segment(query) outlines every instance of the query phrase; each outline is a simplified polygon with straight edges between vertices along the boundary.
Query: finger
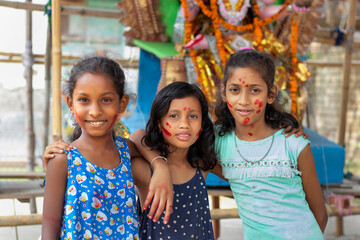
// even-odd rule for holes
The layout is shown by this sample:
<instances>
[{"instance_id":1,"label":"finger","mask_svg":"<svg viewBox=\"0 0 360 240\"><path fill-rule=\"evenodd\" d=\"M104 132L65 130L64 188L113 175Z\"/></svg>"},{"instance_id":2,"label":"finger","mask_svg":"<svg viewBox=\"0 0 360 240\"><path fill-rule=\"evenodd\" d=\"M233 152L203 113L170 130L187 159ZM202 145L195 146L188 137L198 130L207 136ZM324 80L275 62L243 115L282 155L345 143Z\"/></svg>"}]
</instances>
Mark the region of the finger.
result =
<instances>
[{"instance_id":1,"label":"finger","mask_svg":"<svg viewBox=\"0 0 360 240\"><path fill-rule=\"evenodd\" d=\"M155 194L152 201L151 207L149 212L148 216L151 220L154 216L154 214L155 212L158 207L160 199L159 198L159 194Z\"/></svg>"},{"instance_id":2,"label":"finger","mask_svg":"<svg viewBox=\"0 0 360 240\"><path fill-rule=\"evenodd\" d=\"M161 216L164 211L165 205L165 201L166 195L164 191L162 194L163 196L160 200L156 210L156 212L153 218L153 222L157 222L158 220Z\"/></svg>"},{"instance_id":3,"label":"finger","mask_svg":"<svg viewBox=\"0 0 360 240\"><path fill-rule=\"evenodd\" d=\"M304 131L301 129L299 129L299 130L295 132L295 137L298 137L304 134Z\"/></svg>"},{"instance_id":4,"label":"finger","mask_svg":"<svg viewBox=\"0 0 360 240\"><path fill-rule=\"evenodd\" d=\"M290 132L291 130L291 126L287 126L283 131L282 133L284 134Z\"/></svg>"},{"instance_id":5,"label":"finger","mask_svg":"<svg viewBox=\"0 0 360 240\"><path fill-rule=\"evenodd\" d=\"M168 194L168 198L166 204L166 209L164 218L163 223L166 224L169 222L170 216L173 211L173 194Z\"/></svg>"},{"instance_id":6,"label":"finger","mask_svg":"<svg viewBox=\"0 0 360 240\"><path fill-rule=\"evenodd\" d=\"M149 188L148 193L143 206L143 210L146 210L150 204L154 196L155 192L153 191Z\"/></svg>"},{"instance_id":7,"label":"finger","mask_svg":"<svg viewBox=\"0 0 360 240\"><path fill-rule=\"evenodd\" d=\"M303 139L308 139L309 137L309 135L305 133L304 133L303 137L305 138Z\"/></svg>"}]
</instances>

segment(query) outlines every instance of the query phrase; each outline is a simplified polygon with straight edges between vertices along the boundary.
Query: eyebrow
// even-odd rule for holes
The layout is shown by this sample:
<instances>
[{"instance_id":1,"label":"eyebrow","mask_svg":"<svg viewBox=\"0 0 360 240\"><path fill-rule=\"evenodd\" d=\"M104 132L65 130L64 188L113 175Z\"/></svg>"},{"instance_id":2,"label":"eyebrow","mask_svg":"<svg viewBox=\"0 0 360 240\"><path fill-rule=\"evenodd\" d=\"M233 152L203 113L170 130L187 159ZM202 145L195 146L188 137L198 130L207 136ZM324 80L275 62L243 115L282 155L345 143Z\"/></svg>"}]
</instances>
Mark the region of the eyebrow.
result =
<instances>
[{"instance_id":1,"label":"eyebrow","mask_svg":"<svg viewBox=\"0 0 360 240\"><path fill-rule=\"evenodd\" d=\"M89 94L81 92L76 94L74 95L76 96L89 96ZM110 95L115 95L115 93L111 92L104 92L106 93L102 93L101 96Z\"/></svg>"}]
</instances>

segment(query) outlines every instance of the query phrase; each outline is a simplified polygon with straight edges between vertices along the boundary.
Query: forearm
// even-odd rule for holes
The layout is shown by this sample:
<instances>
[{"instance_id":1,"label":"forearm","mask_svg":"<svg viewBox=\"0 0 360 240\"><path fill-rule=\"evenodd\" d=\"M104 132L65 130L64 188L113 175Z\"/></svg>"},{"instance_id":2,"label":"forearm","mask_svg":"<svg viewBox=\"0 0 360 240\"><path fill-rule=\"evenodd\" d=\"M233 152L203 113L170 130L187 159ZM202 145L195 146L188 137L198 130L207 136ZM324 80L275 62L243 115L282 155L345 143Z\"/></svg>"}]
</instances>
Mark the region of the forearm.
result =
<instances>
[{"instance_id":1,"label":"forearm","mask_svg":"<svg viewBox=\"0 0 360 240\"><path fill-rule=\"evenodd\" d=\"M159 156L159 154L157 151L153 150L152 150L148 147L143 145L142 141L141 141L143 137L145 134L145 130L143 129L138 129L140 130L136 130L132 135L131 133L130 139L135 145L138 151L139 151L143 158L144 158L150 163L155 158ZM153 161L152 166L153 167L155 167L157 165L161 166L159 165L162 165L157 163L161 162L165 162L161 159Z\"/></svg>"}]
</instances>

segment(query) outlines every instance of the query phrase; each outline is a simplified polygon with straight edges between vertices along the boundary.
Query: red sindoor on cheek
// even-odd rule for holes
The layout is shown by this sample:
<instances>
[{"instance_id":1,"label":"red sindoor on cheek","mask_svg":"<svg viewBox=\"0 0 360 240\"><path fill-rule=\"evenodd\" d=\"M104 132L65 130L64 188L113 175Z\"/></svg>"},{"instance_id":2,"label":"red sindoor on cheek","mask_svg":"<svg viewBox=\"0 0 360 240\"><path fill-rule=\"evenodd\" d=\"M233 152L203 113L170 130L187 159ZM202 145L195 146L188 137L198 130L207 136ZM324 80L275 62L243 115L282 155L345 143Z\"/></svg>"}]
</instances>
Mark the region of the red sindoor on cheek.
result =
<instances>
[{"instance_id":1,"label":"red sindoor on cheek","mask_svg":"<svg viewBox=\"0 0 360 240\"><path fill-rule=\"evenodd\" d=\"M171 129L171 125L167 122L166 121L166 125L170 127Z\"/></svg>"},{"instance_id":2,"label":"red sindoor on cheek","mask_svg":"<svg viewBox=\"0 0 360 240\"><path fill-rule=\"evenodd\" d=\"M166 135L171 137L172 135L169 131L162 126L162 131L163 129L164 134L166 134Z\"/></svg>"},{"instance_id":3,"label":"red sindoor on cheek","mask_svg":"<svg viewBox=\"0 0 360 240\"><path fill-rule=\"evenodd\" d=\"M227 101L227 105L230 111L232 109L230 108L234 107Z\"/></svg>"},{"instance_id":4,"label":"red sindoor on cheek","mask_svg":"<svg viewBox=\"0 0 360 240\"><path fill-rule=\"evenodd\" d=\"M75 118L77 123L82 127L84 127L81 120L80 119L80 118L76 111L74 111Z\"/></svg>"}]
</instances>

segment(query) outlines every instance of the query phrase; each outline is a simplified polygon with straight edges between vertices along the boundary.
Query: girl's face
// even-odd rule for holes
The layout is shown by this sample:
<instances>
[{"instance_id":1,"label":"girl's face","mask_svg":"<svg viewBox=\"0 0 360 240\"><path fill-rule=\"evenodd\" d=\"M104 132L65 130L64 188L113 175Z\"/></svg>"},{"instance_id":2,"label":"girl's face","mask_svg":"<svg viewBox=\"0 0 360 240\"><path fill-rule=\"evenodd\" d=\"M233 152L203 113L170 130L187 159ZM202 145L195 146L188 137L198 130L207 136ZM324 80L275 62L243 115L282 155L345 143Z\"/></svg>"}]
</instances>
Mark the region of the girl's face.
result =
<instances>
[{"instance_id":1,"label":"girl's face","mask_svg":"<svg viewBox=\"0 0 360 240\"><path fill-rule=\"evenodd\" d=\"M161 129L163 136L165 140L170 146L170 150L177 149L186 149L196 142L199 136L201 131L202 119L202 114L200 102L193 96L183 98L179 99L173 99L170 104L169 109L166 115L162 117L159 123L159 128Z\"/></svg>"},{"instance_id":2,"label":"girl's face","mask_svg":"<svg viewBox=\"0 0 360 240\"><path fill-rule=\"evenodd\" d=\"M274 103L275 97L268 97L268 88L266 83L256 71L249 67L244 68L236 68L231 76L228 80L225 86L221 86L221 90L223 101L225 101L237 125L248 126L254 126L259 123L265 123L265 110L266 104Z\"/></svg>"},{"instance_id":3,"label":"girl's face","mask_svg":"<svg viewBox=\"0 0 360 240\"><path fill-rule=\"evenodd\" d=\"M124 95L122 99L119 98L119 95L114 87L113 80L104 74L96 74L86 73L77 79L72 98L67 97L67 103L71 113L75 115L76 120L82 128L82 132L94 136L101 136L112 133L113 126L118 116L124 112L127 106L129 100L127 95Z\"/></svg>"}]
</instances>

